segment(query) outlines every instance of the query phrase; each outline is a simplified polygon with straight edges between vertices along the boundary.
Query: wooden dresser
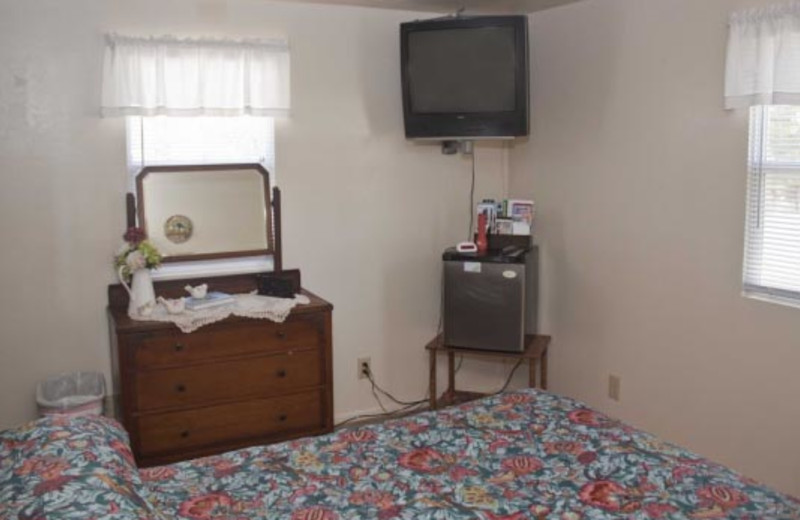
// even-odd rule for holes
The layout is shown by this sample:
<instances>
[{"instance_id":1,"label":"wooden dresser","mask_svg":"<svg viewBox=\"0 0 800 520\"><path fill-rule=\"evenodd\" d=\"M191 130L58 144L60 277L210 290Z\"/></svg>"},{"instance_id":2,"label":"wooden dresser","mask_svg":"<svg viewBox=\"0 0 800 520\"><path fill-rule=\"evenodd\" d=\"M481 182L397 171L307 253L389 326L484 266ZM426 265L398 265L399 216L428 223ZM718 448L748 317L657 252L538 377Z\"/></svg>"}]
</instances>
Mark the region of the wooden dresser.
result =
<instances>
[{"instance_id":1,"label":"wooden dresser","mask_svg":"<svg viewBox=\"0 0 800 520\"><path fill-rule=\"evenodd\" d=\"M332 305L309 292L303 291L311 300L310 304L296 307L284 323L233 317L188 334L182 333L174 324L132 320L126 315L127 294L120 285L109 286L109 312L116 415L130 434L134 454L140 466L149 466L218 453L246 446L330 432L333 427L332 361L331 323ZM249 275L203 279L212 290L242 293L255 289L255 278ZM185 280L155 283L156 293L167 297L180 296Z\"/></svg>"}]
</instances>

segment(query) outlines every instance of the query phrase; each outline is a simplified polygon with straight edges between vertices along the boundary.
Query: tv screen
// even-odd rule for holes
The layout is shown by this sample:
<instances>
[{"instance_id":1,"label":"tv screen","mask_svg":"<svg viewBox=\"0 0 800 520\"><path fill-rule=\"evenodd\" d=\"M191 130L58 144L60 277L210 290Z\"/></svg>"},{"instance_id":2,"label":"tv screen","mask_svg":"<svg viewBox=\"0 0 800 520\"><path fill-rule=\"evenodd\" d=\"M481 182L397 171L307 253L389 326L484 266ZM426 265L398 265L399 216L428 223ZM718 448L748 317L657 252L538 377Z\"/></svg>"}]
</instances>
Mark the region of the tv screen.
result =
<instances>
[{"instance_id":1,"label":"tv screen","mask_svg":"<svg viewBox=\"0 0 800 520\"><path fill-rule=\"evenodd\" d=\"M528 134L528 79L527 18L523 16L453 18L401 24L401 50L406 136L412 138L510 137Z\"/></svg>"}]
</instances>

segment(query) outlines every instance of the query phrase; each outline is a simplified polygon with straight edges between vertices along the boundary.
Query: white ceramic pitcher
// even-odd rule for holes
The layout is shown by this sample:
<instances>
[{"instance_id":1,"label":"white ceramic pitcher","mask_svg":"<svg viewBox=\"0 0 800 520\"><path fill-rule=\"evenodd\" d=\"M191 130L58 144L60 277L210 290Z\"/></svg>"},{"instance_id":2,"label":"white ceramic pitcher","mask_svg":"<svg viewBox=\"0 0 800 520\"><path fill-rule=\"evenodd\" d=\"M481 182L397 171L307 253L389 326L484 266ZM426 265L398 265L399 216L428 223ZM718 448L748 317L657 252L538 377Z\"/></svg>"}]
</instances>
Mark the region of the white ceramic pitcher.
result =
<instances>
[{"instance_id":1,"label":"white ceramic pitcher","mask_svg":"<svg viewBox=\"0 0 800 520\"><path fill-rule=\"evenodd\" d=\"M122 284L129 293L129 301L128 314L132 317L145 317L151 314L156 304L155 293L149 269L138 269L133 274L130 286L126 283L123 273L124 266L120 266L118 272L118 276Z\"/></svg>"}]
</instances>

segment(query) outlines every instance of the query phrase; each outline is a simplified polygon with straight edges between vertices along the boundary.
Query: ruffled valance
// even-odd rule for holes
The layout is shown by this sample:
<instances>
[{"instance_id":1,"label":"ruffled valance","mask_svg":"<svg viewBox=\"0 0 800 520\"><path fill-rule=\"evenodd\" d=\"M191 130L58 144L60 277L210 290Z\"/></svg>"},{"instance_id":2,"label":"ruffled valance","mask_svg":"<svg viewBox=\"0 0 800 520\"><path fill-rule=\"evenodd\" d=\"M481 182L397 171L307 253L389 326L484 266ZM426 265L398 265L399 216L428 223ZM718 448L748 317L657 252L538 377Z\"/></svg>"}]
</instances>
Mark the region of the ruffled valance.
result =
<instances>
[{"instance_id":1,"label":"ruffled valance","mask_svg":"<svg viewBox=\"0 0 800 520\"><path fill-rule=\"evenodd\" d=\"M235 116L244 115L279 116L288 114L290 107L290 59L288 42L281 40L249 40L239 41L210 39L138 38L110 35L106 39L103 74L102 111L105 116L135 115L212 116Z\"/></svg>"},{"instance_id":2,"label":"ruffled valance","mask_svg":"<svg viewBox=\"0 0 800 520\"><path fill-rule=\"evenodd\" d=\"M800 104L800 1L763 8L741 11L731 15L726 70L725 97L726 108L731 109L757 105Z\"/></svg>"}]
</instances>

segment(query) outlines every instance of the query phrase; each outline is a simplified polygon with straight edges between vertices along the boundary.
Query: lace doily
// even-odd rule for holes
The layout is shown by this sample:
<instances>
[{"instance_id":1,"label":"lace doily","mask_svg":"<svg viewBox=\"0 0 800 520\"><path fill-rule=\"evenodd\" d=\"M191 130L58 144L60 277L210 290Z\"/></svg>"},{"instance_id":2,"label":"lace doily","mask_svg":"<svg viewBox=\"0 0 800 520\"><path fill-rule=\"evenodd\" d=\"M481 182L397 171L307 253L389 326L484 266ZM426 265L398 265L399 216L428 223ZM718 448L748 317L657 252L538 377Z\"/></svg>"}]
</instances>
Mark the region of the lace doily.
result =
<instances>
[{"instance_id":1,"label":"lace doily","mask_svg":"<svg viewBox=\"0 0 800 520\"><path fill-rule=\"evenodd\" d=\"M284 321L295 306L311 303L307 296L298 294L294 298L290 299L262 296L253 293L233 295L234 301L228 304L210 308L192 311L187 310L179 314L169 314L164 305L160 303L156 304L150 316L142 317L134 315L129 316L135 320L167 322L174 323L182 332L187 333L193 332L202 327L223 320L232 315L256 319L267 319L280 323Z\"/></svg>"}]
</instances>

